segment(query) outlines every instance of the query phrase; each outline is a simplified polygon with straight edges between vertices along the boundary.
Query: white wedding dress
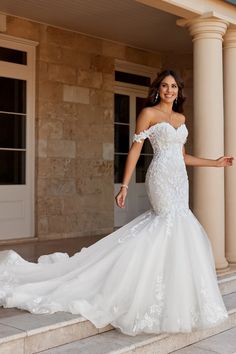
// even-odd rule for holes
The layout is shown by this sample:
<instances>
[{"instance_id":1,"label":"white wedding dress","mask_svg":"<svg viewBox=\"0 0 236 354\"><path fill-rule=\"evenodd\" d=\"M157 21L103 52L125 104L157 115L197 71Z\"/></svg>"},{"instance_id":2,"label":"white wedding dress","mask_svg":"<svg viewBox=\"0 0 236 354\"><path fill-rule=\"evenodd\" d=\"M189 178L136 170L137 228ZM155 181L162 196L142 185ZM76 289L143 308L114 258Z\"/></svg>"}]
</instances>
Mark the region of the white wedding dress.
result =
<instances>
[{"instance_id":1,"label":"white wedding dress","mask_svg":"<svg viewBox=\"0 0 236 354\"><path fill-rule=\"evenodd\" d=\"M129 223L91 246L82 250L70 258L67 254L57 253L40 257L38 263L27 262L13 251L4 251L0 253L0 305L7 307L16 307L38 314L65 311L75 314L80 314L92 322L97 327L103 327L110 323L126 334L133 335L143 332L149 333L172 332L188 332L194 329L212 327L225 320L228 316L217 284L213 258L208 238L202 227L189 209L188 202L188 180L182 152L182 148L188 134L185 124L176 129L167 122L161 122L134 136L134 140L139 142L148 137L154 150L154 156L147 173L146 180L147 191L152 208Z\"/></svg>"}]
</instances>

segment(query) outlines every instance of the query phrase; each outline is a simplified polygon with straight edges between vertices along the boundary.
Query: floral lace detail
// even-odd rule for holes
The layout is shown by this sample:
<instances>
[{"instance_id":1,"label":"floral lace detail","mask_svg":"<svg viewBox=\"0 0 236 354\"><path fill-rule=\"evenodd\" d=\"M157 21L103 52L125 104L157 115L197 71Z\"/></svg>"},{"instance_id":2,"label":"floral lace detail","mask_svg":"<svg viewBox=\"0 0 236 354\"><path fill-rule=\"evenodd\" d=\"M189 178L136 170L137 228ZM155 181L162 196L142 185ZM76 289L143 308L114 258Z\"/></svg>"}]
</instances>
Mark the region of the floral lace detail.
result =
<instances>
[{"instance_id":1,"label":"floral lace detail","mask_svg":"<svg viewBox=\"0 0 236 354\"><path fill-rule=\"evenodd\" d=\"M163 280L163 276L158 275L156 280L155 291L155 297L158 302L155 306L155 313L158 313L160 316L161 314L163 309L164 301L165 286Z\"/></svg>"},{"instance_id":2,"label":"floral lace detail","mask_svg":"<svg viewBox=\"0 0 236 354\"><path fill-rule=\"evenodd\" d=\"M161 318L162 318L164 304L165 290L165 286L163 280L163 276L159 275L158 275L156 279L155 292L155 301L148 309L148 311L142 316L139 312L136 317L135 322L133 329L133 332L142 331L147 328L150 331L160 327Z\"/></svg>"},{"instance_id":3,"label":"floral lace detail","mask_svg":"<svg viewBox=\"0 0 236 354\"><path fill-rule=\"evenodd\" d=\"M142 228L144 224L150 223L149 222L154 213L152 210L150 210L142 216L139 222L137 223L130 229L126 232L118 239L118 243L123 243L132 237L135 237L138 233L139 235L140 228Z\"/></svg>"},{"instance_id":4,"label":"floral lace detail","mask_svg":"<svg viewBox=\"0 0 236 354\"><path fill-rule=\"evenodd\" d=\"M182 151L182 147L186 140L188 132L184 124L177 129L176 129L169 124L161 124L161 123L151 127L148 132L148 136L154 151L153 159L148 169L146 177L146 186L148 195L153 208L156 214L165 216L169 215L168 222L171 228L172 215L173 216L177 214L185 215L189 212L188 199L188 179Z\"/></svg>"},{"instance_id":5,"label":"floral lace detail","mask_svg":"<svg viewBox=\"0 0 236 354\"><path fill-rule=\"evenodd\" d=\"M203 308L204 316L210 325L211 324L215 324L223 319L228 317L228 315L223 304L216 303L209 292L208 288L206 284L206 281L202 276L201 281L201 287L200 292L203 298L203 302L204 304Z\"/></svg>"},{"instance_id":6,"label":"floral lace detail","mask_svg":"<svg viewBox=\"0 0 236 354\"><path fill-rule=\"evenodd\" d=\"M133 142L137 142L140 143L148 137L148 130L145 130L143 131L138 134L134 134L133 141Z\"/></svg>"},{"instance_id":7,"label":"floral lace detail","mask_svg":"<svg viewBox=\"0 0 236 354\"><path fill-rule=\"evenodd\" d=\"M192 320L192 326L196 328L200 326L202 321L202 317L203 317L205 322L209 325L214 325L220 322L228 317L228 316L227 312L223 303L217 303L211 295L208 288L206 280L204 277L201 277L201 285L200 289L201 301L203 305L199 308L198 304L195 309L193 306L190 311Z\"/></svg>"},{"instance_id":8,"label":"floral lace detail","mask_svg":"<svg viewBox=\"0 0 236 354\"><path fill-rule=\"evenodd\" d=\"M165 218L166 226L166 232L167 236L171 234L174 219L176 215L188 215L189 211L188 200L188 178L182 152L182 147L186 140L188 133L185 124L176 129L165 121L154 125L148 129L134 135L134 141L140 142L148 137L152 145L154 153L153 159L147 172L146 179L146 187L149 199L152 206L152 210L149 214L144 216L137 224L122 235L118 242L122 243L139 233L141 228L150 221L150 217L154 214ZM159 221L158 218L155 223Z\"/></svg>"},{"instance_id":9,"label":"floral lace detail","mask_svg":"<svg viewBox=\"0 0 236 354\"><path fill-rule=\"evenodd\" d=\"M222 305L218 303L212 298L206 285L206 281L202 276L201 281L200 295L201 297L200 299L203 306L196 305L196 307L192 307L189 312L191 317L191 327L186 327L184 319L178 318L176 319L176 323L177 327L183 331L188 332L194 328L200 328L202 325L202 321L206 322L206 326L211 326L221 322L227 318L228 316L227 312L222 301ZM158 275L156 280L155 293L155 302L150 306L146 312L142 316L139 312L136 317L135 322L133 329L133 332L140 332L144 331L149 332L157 330L160 331L160 326L165 316L163 312L165 300L165 286L163 276Z\"/></svg>"}]
</instances>

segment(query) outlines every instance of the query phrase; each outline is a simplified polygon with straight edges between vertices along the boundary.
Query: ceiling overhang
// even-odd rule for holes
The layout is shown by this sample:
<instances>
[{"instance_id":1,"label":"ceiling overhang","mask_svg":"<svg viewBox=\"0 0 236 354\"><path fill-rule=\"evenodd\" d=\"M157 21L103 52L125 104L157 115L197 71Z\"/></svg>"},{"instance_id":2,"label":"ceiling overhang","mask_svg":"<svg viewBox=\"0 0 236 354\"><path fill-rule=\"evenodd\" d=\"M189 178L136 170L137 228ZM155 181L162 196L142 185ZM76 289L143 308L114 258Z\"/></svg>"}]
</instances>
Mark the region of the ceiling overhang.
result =
<instances>
[{"instance_id":1,"label":"ceiling overhang","mask_svg":"<svg viewBox=\"0 0 236 354\"><path fill-rule=\"evenodd\" d=\"M134 0L85 0L39 0L0 0L0 12L42 23L78 32L92 36L126 44L126 45L142 49L156 52L161 51L183 52L184 53L192 51L192 47L191 38L186 29L178 27L176 23L178 16L160 9L151 7Z\"/></svg>"}]
</instances>

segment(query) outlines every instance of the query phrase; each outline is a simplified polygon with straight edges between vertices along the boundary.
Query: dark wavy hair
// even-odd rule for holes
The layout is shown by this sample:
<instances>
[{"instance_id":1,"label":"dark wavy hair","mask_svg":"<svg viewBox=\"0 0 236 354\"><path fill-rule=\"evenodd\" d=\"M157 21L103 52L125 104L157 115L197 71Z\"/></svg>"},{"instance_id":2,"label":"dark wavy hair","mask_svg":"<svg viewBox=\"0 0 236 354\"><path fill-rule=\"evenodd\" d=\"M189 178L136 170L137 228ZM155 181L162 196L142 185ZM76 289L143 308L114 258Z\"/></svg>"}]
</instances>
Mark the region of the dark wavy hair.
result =
<instances>
[{"instance_id":1,"label":"dark wavy hair","mask_svg":"<svg viewBox=\"0 0 236 354\"><path fill-rule=\"evenodd\" d=\"M176 72L170 69L166 69L158 74L156 78L152 83L150 87L148 96L145 103L145 107L151 107L158 104L160 101L160 96L157 98L157 93L159 92L159 88L162 81L168 76L172 76L175 80L177 84L178 88L178 93L177 104L174 100L173 107L173 111L181 113L183 112L183 104L186 98L184 97L183 92L184 85L183 81Z\"/></svg>"}]
</instances>

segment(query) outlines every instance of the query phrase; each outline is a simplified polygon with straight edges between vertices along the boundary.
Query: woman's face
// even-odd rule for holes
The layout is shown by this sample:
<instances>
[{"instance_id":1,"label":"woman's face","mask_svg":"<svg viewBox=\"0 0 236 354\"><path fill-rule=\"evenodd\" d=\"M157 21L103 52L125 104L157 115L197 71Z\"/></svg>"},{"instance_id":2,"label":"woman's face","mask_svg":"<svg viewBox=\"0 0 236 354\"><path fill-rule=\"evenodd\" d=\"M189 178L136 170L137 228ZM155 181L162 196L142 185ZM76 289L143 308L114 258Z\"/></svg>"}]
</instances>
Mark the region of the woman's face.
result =
<instances>
[{"instance_id":1,"label":"woman's face","mask_svg":"<svg viewBox=\"0 0 236 354\"><path fill-rule=\"evenodd\" d=\"M163 101L167 103L173 103L176 98L177 98L178 94L178 86L174 78L170 75L168 76L166 76L162 81L159 88L159 93L161 101Z\"/></svg>"}]
</instances>

